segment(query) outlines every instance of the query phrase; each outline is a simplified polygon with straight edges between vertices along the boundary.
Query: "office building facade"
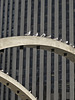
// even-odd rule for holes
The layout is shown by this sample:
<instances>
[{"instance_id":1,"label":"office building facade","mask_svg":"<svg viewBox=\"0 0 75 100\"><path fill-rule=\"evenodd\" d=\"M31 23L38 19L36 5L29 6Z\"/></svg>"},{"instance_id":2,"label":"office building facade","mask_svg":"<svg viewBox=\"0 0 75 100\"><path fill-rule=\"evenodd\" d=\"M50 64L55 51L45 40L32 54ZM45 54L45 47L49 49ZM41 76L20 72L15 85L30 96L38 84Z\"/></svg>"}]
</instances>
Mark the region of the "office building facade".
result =
<instances>
[{"instance_id":1,"label":"office building facade","mask_svg":"<svg viewBox=\"0 0 75 100\"><path fill-rule=\"evenodd\" d=\"M8 48L0 51L0 70L2 70L3 69L5 73L9 72L9 75L15 79L28 89L30 91L31 91L34 96L37 97L37 100L75 100L75 84L74 86L75 80L75 72L74 63L63 57L59 55L45 50L41 50L38 48L29 48L24 46L20 46L18 47ZM69 41L67 45L75 45L75 0L0 0L0 38L10 37L15 36L24 36L27 32L31 31L31 36L32 36L38 32L39 36L41 36L44 32L47 36L51 36L52 39L57 38L60 42L61 38L63 42ZM0 84L0 100L21 100L18 96L14 94L14 92L10 90L2 84Z\"/></svg>"}]
</instances>

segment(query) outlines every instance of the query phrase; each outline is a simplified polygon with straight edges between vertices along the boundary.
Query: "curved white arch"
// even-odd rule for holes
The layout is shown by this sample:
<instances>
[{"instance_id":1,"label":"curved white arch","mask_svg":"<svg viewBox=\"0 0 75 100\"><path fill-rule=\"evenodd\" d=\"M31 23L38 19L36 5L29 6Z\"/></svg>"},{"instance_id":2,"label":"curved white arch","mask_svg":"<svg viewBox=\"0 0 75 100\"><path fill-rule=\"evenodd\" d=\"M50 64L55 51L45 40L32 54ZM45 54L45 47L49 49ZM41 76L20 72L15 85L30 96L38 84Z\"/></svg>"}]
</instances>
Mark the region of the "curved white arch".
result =
<instances>
[{"instance_id":1,"label":"curved white arch","mask_svg":"<svg viewBox=\"0 0 75 100\"><path fill-rule=\"evenodd\" d=\"M46 38L33 36L16 36L14 37L1 38L0 41L0 50L3 49L11 47L20 46L25 45L23 46L35 47L40 46L41 49L52 51L60 55L64 56L73 62L75 62L75 49L71 46L66 44L59 41L57 41L53 39Z\"/></svg>"},{"instance_id":2,"label":"curved white arch","mask_svg":"<svg viewBox=\"0 0 75 100\"><path fill-rule=\"evenodd\" d=\"M14 79L9 76L1 71L0 72L0 82L5 85L12 90L23 100L37 100L29 91L18 82Z\"/></svg>"}]
</instances>

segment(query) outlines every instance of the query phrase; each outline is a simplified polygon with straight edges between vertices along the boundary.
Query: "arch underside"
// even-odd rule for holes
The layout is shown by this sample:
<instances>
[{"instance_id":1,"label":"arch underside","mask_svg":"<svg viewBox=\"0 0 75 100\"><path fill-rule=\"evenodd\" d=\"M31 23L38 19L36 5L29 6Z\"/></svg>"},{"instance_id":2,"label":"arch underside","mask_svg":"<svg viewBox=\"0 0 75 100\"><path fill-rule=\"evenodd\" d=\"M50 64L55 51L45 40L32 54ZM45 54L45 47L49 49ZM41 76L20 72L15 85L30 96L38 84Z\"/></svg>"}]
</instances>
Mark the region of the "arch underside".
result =
<instances>
[{"instance_id":1,"label":"arch underside","mask_svg":"<svg viewBox=\"0 0 75 100\"><path fill-rule=\"evenodd\" d=\"M0 72L0 82L5 85L13 91L15 92L13 93L15 93L23 100L36 100L36 98L24 87L18 82L16 81L18 80L13 79L13 78L6 74L1 71Z\"/></svg>"},{"instance_id":2,"label":"arch underside","mask_svg":"<svg viewBox=\"0 0 75 100\"><path fill-rule=\"evenodd\" d=\"M57 53L58 54L67 58L73 62L75 62L75 48L74 48L71 46L59 41L57 41L53 39L41 37L31 36L15 36L15 37L1 38L0 41L0 50L7 48L19 46L32 47L33 48L42 49Z\"/></svg>"}]
</instances>

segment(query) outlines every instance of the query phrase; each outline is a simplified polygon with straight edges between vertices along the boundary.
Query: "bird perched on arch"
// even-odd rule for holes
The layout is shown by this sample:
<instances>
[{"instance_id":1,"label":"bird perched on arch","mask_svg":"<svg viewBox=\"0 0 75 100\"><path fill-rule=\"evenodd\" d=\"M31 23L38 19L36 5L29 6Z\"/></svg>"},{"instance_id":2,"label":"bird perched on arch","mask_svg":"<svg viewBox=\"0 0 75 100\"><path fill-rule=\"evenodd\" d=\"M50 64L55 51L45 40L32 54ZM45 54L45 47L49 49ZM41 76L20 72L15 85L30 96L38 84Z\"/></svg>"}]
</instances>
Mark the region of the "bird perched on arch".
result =
<instances>
[{"instance_id":1,"label":"bird perched on arch","mask_svg":"<svg viewBox=\"0 0 75 100\"><path fill-rule=\"evenodd\" d=\"M61 42L64 40L60 39Z\"/></svg>"},{"instance_id":2,"label":"bird perched on arch","mask_svg":"<svg viewBox=\"0 0 75 100\"><path fill-rule=\"evenodd\" d=\"M40 36L42 37L46 37L46 34L44 33Z\"/></svg>"},{"instance_id":3,"label":"bird perched on arch","mask_svg":"<svg viewBox=\"0 0 75 100\"><path fill-rule=\"evenodd\" d=\"M66 41L66 44L68 44L68 41Z\"/></svg>"},{"instance_id":4,"label":"bird perched on arch","mask_svg":"<svg viewBox=\"0 0 75 100\"><path fill-rule=\"evenodd\" d=\"M54 40L58 40L58 36L57 38L54 38Z\"/></svg>"},{"instance_id":5,"label":"bird perched on arch","mask_svg":"<svg viewBox=\"0 0 75 100\"><path fill-rule=\"evenodd\" d=\"M3 72L5 70L2 69L1 71Z\"/></svg>"},{"instance_id":6,"label":"bird perched on arch","mask_svg":"<svg viewBox=\"0 0 75 100\"><path fill-rule=\"evenodd\" d=\"M8 71L6 74L8 75Z\"/></svg>"},{"instance_id":7,"label":"bird perched on arch","mask_svg":"<svg viewBox=\"0 0 75 100\"><path fill-rule=\"evenodd\" d=\"M51 38L51 35L48 35L50 36L46 36L49 38Z\"/></svg>"},{"instance_id":8,"label":"bird perched on arch","mask_svg":"<svg viewBox=\"0 0 75 100\"><path fill-rule=\"evenodd\" d=\"M24 35L27 36L31 35L31 31L27 32L28 33Z\"/></svg>"},{"instance_id":9,"label":"bird perched on arch","mask_svg":"<svg viewBox=\"0 0 75 100\"><path fill-rule=\"evenodd\" d=\"M38 36L38 31L37 33L32 36Z\"/></svg>"}]
</instances>

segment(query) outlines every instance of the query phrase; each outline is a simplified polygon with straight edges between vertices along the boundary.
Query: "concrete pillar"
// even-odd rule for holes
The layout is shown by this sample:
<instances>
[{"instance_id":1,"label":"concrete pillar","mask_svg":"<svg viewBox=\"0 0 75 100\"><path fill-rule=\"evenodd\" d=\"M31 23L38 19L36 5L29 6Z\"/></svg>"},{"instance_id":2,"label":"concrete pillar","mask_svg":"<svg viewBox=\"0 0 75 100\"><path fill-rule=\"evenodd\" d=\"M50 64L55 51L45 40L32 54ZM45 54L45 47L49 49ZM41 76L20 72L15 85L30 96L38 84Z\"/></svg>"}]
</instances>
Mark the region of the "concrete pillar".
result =
<instances>
[{"instance_id":1,"label":"concrete pillar","mask_svg":"<svg viewBox=\"0 0 75 100\"><path fill-rule=\"evenodd\" d=\"M26 78L24 79L26 79L25 83L25 87L29 90L29 72L30 62L29 58L30 60L30 48L26 48ZM30 31L31 31L31 0L26 1L28 2L27 9L27 32Z\"/></svg>"},{"instance_id":2,"label":"concrete pillar","mask_svg":"<svg viewBox=\"0 0 75 100\"><path fill-rule=\"evenodd\" d=\"M47 90L46 97L47 95L46 100L51 100L51 53L47 51L47 86L46 84L47 88Z\"/></svg>"},{"instance_id":3,"label":"concrete pillar","mask_svg":"<svg viewBox=\"0 0 75 100\"><path fill-rule=\"evenodd\" d=\"M73 12L74 14L73 10L73 7L74 3L73 5L73 0L69 0L69 25L70 33L69 31L70 40L70 44L74 45L74 20L73 17L74 19ZM70 61L70 100L74 100L74 63Z\"/></svg>"},{"instance_id":4,"label":"concrete pillar","mask_svg":"<svg viewBox=\"0 0 75 100\"><path fill-rule=\"evenodd\" d=\"M5 20L4 29L4 37L6 37L6 33L7 25L7 12L8 8L7 10L8 6L8 0L6 0L5 5L5 18L4 22Z\"/></svg>"},{"instance_id":5,"label":"concrete pillar","mask_svg":"<svg viewBox=\"0 0 75 100\"><path fill-rule=\"evenodd\" d=\"M19 83L23 84L22 83L22 79L23 75L22 77L23 67L23 49L20 49L19 58ZM22 100L19 98L18 96L18 100Z\"/></svg>"},{"instance_id":6,"label":"concrete pillar","mask_svg":"<svg viewBox=\"0 0 75 100\"><path fill-rule=\"evenodd\" d=\"M44 51L42 50L40 50L40 72L39 85L39 100L43 100L43 74L44 68L43 70L44 64L43 66L44 62L42 58L44 57ZM41 17L40 30L40 35L44 33L44 0L41 0L41 14L40 19Z\"/></svg>"},{"instance_id":7,"label":"concrete pillar","mask_svg":"<svg viewBox=\"0 0 75 100\"><path fill-rule=\"evenodd\" d=\"M54 100L58 100L58 55L56 53L54 56ZM56 0L55 1L55 29L54 27L55 31L54 29L55 34L54 34L56 39L57 37L58 39L58 15L59 17L58 13L59 14L58 10L59 12L58 8L59 4L58 6L59 2L59 0L56 1Z\"/></svg>"},{"instance_id":8,"label":"concrete pillar","mask_svg":"<svg viewBox=\"0 0 75 100\"><path fill-rule=\"evenodd\" d=\"M51 7L52 0L48 0L48 16L47 25L48 23L47 28L47 35L51 35L51 9L52 5Z\"/></svg>"},{"instance_id":9,"label":"concrete pillar","mask_svg":"<svg viewBox=\"0 0 75 100\"><path fill-rule=\"evenodd\" d=\"M36 95L36 63L37 57L36 59L37 55L37 50L35 49L33 49L33 62L32 75L32 93L35 97ZM34 28L33 33L34 34L38 33L37 32L37 22L38 10L38 1L36 0L34 0L34 27L33 30Z\"/></svg>"},{"instance_id":10,"label":"concrete pillar","mask_svg":"<svg viewBox=\"0 0 75 100\"><path fill-rule=\"evenodd\" d=\"M62 100L66 100L66 60L63 56L62 59ZM62 0L62 37L63 41L66 41L66 1L64 0Z\"/></svg>"},{"instance_id":11,"label":"concrete pillar","mask_svg":"<svg viewBox=\"0 0 75 100\"><path fill-rule=\"evenodd\" d=\"M34 0L34 33L33 31L34 34L37 33L37 23L38 11L38 1L36 0Z\"/></svg>"},{"instance_id":12,"label":"concrete pillar","mask_svg":"<svg viewBox=\"0 0 75 100\"><path fill-rule=\"evenodd\" d=\"M43 100L43 76L44 68L43 70L44 66L44 62L42 58L44 57L44 51L42 50L40 50L40 70L39 83L39 100Z\"/></svg>"},{"instance_id":13,"label":"concrete pillar","mask_svg":"<svg viewBox=\"0 0 75 100\"><path fill-rule=\"evenodd\" d=\"M20 35L24 35L24 16L25 12L24 14L25 10L25 1L23 0L21 0L21 28Z\"/></svg>"},{"instance_id":14,"label":"concrete pillar","mask_svg":"<svg viewBox=\"0 0 75 100\"><path fill-rule=\"evenodd\" d=\"M24 76L26 76L25 80L26 78L25 82L25 86L29 91L29 73L30 61L29 63L30 59L30 49L28 48L26 48L26 75Z\"/></svg>"},{"instance_id":15,"label":"concrete pillar","mask_svg":"<svg viewBox=\"0 0 75 100\"><path fill-rule=\"evenodd\" d=\"M37 57L36 59L37 50L35 49L33 49L33 62L32 75L32 93L35 97L36 95L36 63Z\"/></svg>"},{"instance_id":16,"label":"concrete pillar","mask_svg":"<svg viewBox=\"0 0 75 100\"><path fill-rule=\"evenodd\" d=\"M47 85L46 83L47 89L46 96L46 100L51 100L51 54L48 50L47 53ZM47 34L48 36L51 35L51 9L52 5L51 7L52 0L48 0L48 12L47 16L48 14L47 20L48 18L47 23Z\"/></svg>"}]
</instances>

